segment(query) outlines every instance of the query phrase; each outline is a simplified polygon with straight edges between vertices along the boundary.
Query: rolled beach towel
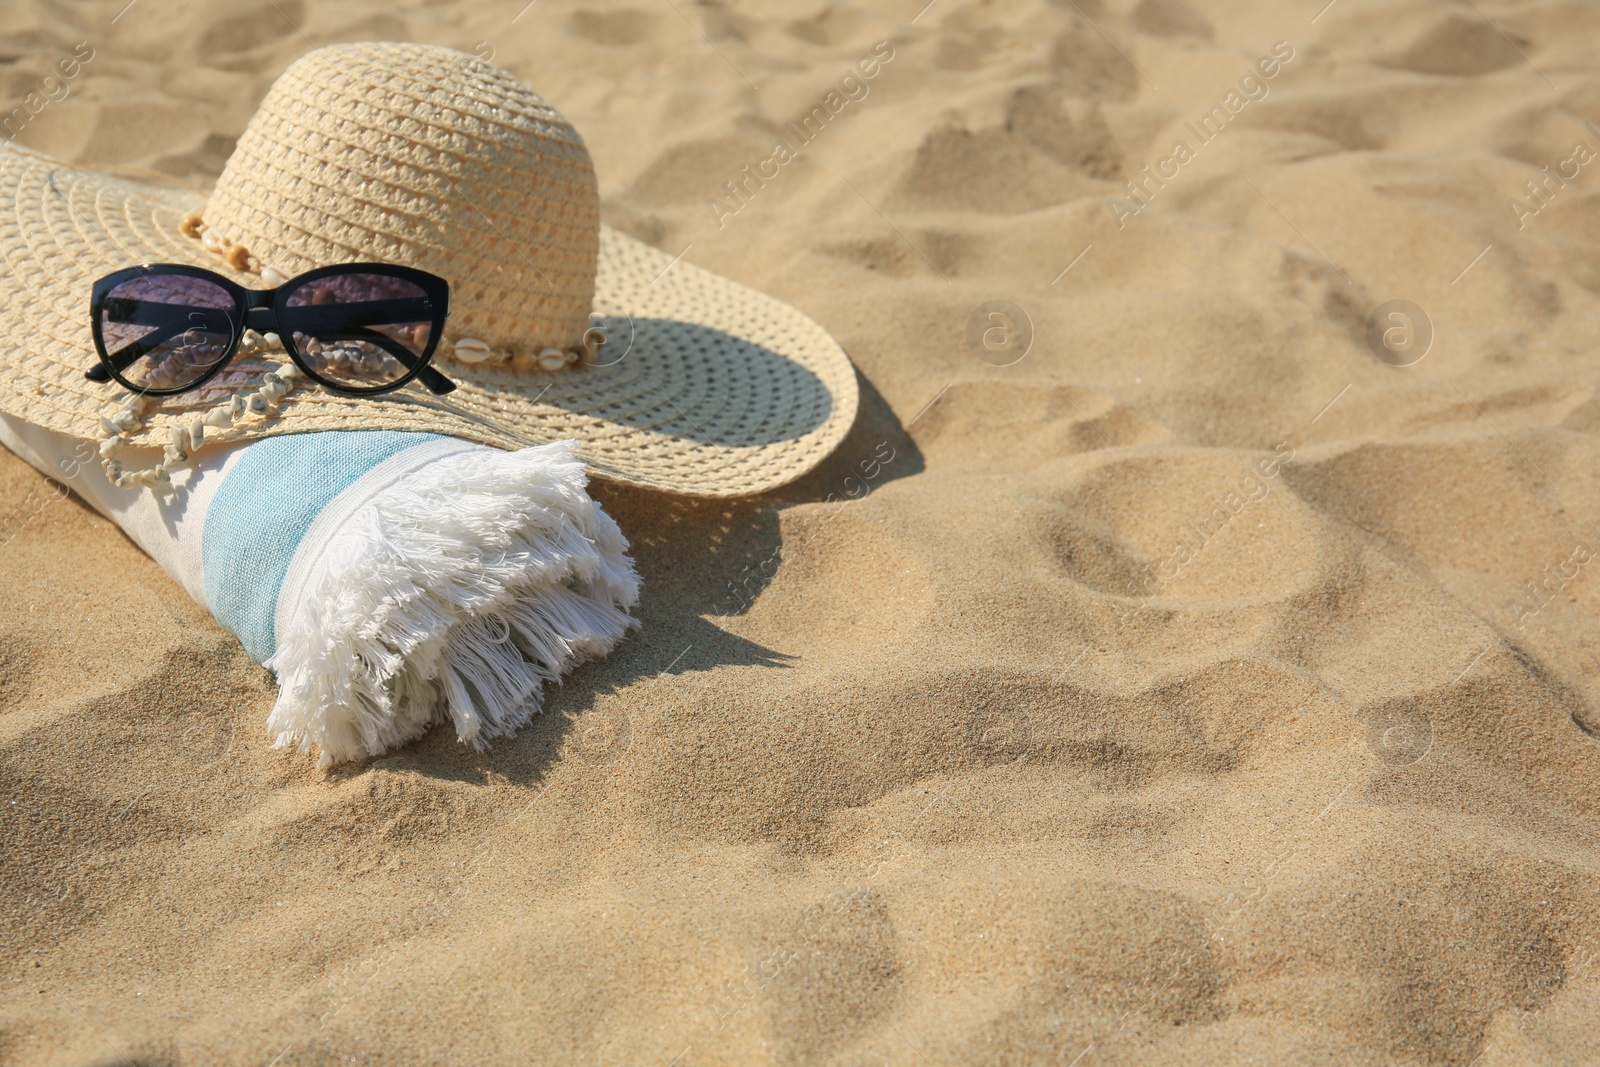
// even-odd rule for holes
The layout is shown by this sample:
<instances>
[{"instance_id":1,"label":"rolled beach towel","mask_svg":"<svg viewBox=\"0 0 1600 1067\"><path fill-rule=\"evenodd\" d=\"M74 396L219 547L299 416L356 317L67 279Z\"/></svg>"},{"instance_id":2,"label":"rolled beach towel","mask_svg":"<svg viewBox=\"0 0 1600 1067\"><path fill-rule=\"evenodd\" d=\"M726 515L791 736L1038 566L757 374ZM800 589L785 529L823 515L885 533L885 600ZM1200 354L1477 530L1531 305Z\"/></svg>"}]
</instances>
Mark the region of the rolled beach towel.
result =
<instances>
[{"instance_id":1,"label":"rolled beach towel","mask_svg":"<svg viewBox=\"0 0 1600 1067\"><path fill-rule=\"evenodd\" d=\"M0 415L0 442L46 474L63 481L128 534L278 678L281 693L266 726L276 746L319 751L322 766L383 753L448 717L461 740L481 748L492 738L509 734L540 711L542 688L581 661L609 652L635 623L627 610L637 602L639 584L622 532L586 492L587 477L571 440L510 452L431 433L344 431L276 436L204 455L174 475L174 490L160 495L111 485L85 441Z\"/></svg>"}]
</instances>

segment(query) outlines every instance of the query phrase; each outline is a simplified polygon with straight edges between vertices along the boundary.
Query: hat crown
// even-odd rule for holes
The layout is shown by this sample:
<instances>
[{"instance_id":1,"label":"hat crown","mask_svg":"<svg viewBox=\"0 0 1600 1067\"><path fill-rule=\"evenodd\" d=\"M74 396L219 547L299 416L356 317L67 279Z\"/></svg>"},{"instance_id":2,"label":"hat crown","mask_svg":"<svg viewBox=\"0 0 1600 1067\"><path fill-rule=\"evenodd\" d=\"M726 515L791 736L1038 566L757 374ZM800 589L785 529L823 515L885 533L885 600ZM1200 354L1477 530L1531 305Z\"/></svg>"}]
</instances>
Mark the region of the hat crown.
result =
<instances>
[{"instance_id":1,"label":"hat crown","mask_svg":"<svg viewBox=\"0 0 1600 1067\"><path fill-rule=\"evenodd\" d=\"M580 348L593 300L599 244L599 195L592 162L580 135L555 108L502 68L465 53L426 44L361 43L321 47L298 60L277 79L239 141L204 211L204 225L224 243L244 246L256 271L271 267L287 276L337 262L378 261L412 266L445 277L452 284L450 337L470 336L511 351Z\"/></svg>"}]
</instances>

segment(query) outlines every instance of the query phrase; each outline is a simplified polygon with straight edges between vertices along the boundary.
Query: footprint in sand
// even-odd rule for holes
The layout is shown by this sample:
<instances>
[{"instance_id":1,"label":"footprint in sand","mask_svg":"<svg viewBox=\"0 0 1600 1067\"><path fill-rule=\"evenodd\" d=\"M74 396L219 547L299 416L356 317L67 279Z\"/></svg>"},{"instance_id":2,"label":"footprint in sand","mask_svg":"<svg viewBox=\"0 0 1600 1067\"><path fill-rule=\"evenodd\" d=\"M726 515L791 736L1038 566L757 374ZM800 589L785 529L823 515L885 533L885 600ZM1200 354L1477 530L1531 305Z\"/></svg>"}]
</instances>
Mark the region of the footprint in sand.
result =
<instances>
[{"instance_id":1,"label":"footprint in sand","mask_svg":"<svg viewBox=\"0 0 1600 1067\"><path fill-rule=\"evenodd\" d=\"M786 27L787 32L797 39L816 45L838 45L853 38L866 20L861 12L853 8L837 5L829 5L813 16L789 22Z\"/></svg>"},{"instance_id":2,"label":"footprint in sand","mask_svg":"<svg viewBox=\"0 0 1600 1067\"><path fill-rule=\"evenodd\" d=\"M574 12L569 24L573 33L593 43L609 46L629 46L649 40L657 30L658 19L652 12L631 9L600 12L581 10Z\"/></svg>"},{"instance_id":3,"label":"footprint in sand","mask_svg":"<svg viewBox=\"0 0 1600 1067\"><path fill-rule=\"evenodd\" d=\"M1451 76L1479 76L1501 70L1522 62L1522 54L1530 50L1531 42L1497 28L1485 19L1466 15L1452 15L1437 23L1406 49L1382 64L1390 67L1425 74Z\"/></svg>"},{"instance_id":4,"label":"footprint in sand","mask_svg":"<svg viewBox=\"0 0 1600 1067\"><path fill-rule=\"evenodd\" d=\"M298 0L279 0L275 3L269 2L241 5L226 18L219 20L201 37L198 52L202 55L247 51L296 33L296 27L305 23L304 5Z\"/></svg>"},{"instance_id":5,"label":"footprint in sand","mask_svg":"<svg viewBox=\"0 0 1600 1067\"><path fill-rule=\"evenodd\" d=\"M1187 37L1210 41L1213 34L1211 25L1200 13L1180 0L1143 0L1132 12L1132 22L1140 31L1154 36L1166 38L1180 38Z\"/></svg>"}]
</instances>

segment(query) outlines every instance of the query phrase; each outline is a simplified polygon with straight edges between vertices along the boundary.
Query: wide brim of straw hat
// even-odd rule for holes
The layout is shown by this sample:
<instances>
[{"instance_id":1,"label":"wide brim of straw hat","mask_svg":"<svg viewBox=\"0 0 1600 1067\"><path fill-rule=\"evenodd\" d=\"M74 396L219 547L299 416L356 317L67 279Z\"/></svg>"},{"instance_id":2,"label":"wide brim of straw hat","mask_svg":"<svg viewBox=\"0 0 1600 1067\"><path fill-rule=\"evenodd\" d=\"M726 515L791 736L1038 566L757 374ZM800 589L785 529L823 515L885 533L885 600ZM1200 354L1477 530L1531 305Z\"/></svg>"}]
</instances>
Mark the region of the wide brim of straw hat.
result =
<instances>
[{"instance_id":1,"label":"wide brim of straw hat","mask_svg":"<svg viewBox=\"0 0 1600 1067\"><path fill-rule=\"evenodd\" d=\"M350 398L309 387L287 396L276 418L239 420L231 429L207 432L208 442L240 441L281 433L368 429L439 432L509 449L576 438L580 456L595 475L616 482L692 496L733 497L759 493L794 480L813 468L841 442L856 416L857 388L854 369L838 344L812 319L782 303L602 226L594 305L609 338L595 364L551 374L513 370L503 364L438 363L460 388L436 398L416 385L376 398ZM84 379L96 361L88 311L91 283L106 274L137 263L188 263L216 271L250 288L264 287L259 277L233 271L180 231L182 217L206 204L203 196L187 189L66 165L8 145L0 150L0 411L45 428L85 438L98 437L99 417L115 413L120 390ZM167 411L163 406L130 444L163 445L173 426L193 420L194 410Z\"/></svg>"}]
</instances>

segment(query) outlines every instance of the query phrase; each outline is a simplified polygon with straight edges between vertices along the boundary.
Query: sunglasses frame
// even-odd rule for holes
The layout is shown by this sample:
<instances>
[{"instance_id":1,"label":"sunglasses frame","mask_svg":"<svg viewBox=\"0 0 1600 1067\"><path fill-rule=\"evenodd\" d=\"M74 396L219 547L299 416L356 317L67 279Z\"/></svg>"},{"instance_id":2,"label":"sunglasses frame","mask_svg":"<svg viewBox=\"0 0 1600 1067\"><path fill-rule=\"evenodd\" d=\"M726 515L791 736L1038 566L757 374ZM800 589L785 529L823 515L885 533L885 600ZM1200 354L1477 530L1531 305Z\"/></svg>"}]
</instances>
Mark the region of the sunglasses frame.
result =
<instances>
[{"instance_id":1,"label":"sunglasses frame","mask_svg":"<svg viewBox=\"0 0 1600 1067\"><path fill-rule=\"evenodd\" d=\"M245 329L276 333L290 359L308 379L337 394L352 396L373 396L393 391L417 379L434 394L443 395L456 389L455 383L430 365L449 315L449 285L445 279L417 269L393 264L365 262L323 266L290 278L281 285L270 289L248 289L215 272L186 264L146 264L123 269L96 280L91 293L92 335L100 363L85 374L89 380L101 382L111 380L139 395L168 396L192 392L221 373L236 357ZM311 369L289 332L280 328L289 295L302 286L322 278L357 273L383 274L418 285L434 309L427 345L407 374L391 383L365 388L352 387L327 380ZM232 333L226 354L194 382L175 388L151 388L138 385L124 378L107 352L102 332L102 316L107 298L116 287L132 279L151 276L189 276L216 284L234 298Z\"/></svg>"}]
</instances>

